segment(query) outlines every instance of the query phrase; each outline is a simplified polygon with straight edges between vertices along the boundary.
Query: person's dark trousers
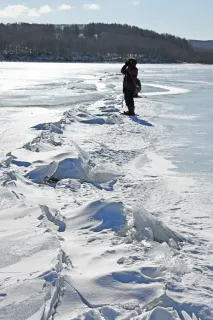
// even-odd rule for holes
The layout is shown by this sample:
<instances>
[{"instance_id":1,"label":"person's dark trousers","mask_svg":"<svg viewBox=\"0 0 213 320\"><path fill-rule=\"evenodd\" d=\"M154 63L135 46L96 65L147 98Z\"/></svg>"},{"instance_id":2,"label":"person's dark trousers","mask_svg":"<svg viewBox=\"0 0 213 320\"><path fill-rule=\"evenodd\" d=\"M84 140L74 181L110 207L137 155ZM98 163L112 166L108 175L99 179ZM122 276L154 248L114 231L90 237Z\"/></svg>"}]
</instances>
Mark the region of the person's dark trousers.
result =
<instances>
[{"instance_id":1,"label":"person's dark trousers","mask_svg":"<svg viewBox=\"0 0 213 320\"><path fill-rule=\"evenodd\" d=\"M134 114L134 108L135 110L134 103L134 95L135 91L136 90L132 89L125 88L123 89L125 102L128 109L129 113Z\"/></svg>"}]
</instances>

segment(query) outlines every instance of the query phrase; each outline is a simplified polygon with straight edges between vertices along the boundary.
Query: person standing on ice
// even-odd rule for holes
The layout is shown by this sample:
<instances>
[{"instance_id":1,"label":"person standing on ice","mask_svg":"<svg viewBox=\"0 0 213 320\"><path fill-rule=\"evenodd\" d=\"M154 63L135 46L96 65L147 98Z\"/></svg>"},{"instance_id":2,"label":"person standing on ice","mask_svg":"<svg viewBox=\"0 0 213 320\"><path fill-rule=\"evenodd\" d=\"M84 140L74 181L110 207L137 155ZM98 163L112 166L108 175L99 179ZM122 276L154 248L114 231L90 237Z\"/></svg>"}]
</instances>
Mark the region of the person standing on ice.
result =
<instances>
[{"instance_id":1,"label":"person standing on ice","mask_svg":"<svg viewBox=\"0 0 213 320\"><path fill-rule=\"evenodd\" d=\"M137 60L133 58L131 58L126 61L125 65L121 68L121 73L124 74L123 89L124 97L126 105L128 109L128 111L123 113L131 116L135 115L134 96L137 85L137 82L138 70L136 66L137 64Z\"/></svg>"}]
</instances>

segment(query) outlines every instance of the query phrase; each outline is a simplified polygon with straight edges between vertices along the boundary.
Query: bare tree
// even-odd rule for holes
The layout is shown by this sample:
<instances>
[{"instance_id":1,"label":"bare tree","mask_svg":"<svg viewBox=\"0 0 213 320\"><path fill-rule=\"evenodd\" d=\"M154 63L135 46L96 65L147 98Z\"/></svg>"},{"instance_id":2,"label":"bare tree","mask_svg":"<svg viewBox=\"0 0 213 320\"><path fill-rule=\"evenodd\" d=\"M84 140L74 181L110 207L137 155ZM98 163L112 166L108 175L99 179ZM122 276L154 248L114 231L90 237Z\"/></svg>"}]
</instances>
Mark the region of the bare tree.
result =
<instances>
[{"instance_id":1,"label":"bare tree","mask_svg":"<svg viewBox=\"0 0 213 320\"><path fill-rule=\"evenodd\" d=\"M159 34L156 32L139 28L134 26L115 24L93 23L85 25L67 25L35 24L21 23L5 24L0 23L0 55L9 60L23 58L28 58L32 60L42 56L49 57L49 61L59 58L68 61L72 61L74 55L84 55L91 56L97 60L102 61L106 60L110 55L118 61L124 59L127 55L132 54L136 55L139 61L143 62L151 58L151 61L175 62L179 61L207 63L213 63L213 52L195 51L190 43L186 39L167 34Z\"/></svg>"}]
</instances>

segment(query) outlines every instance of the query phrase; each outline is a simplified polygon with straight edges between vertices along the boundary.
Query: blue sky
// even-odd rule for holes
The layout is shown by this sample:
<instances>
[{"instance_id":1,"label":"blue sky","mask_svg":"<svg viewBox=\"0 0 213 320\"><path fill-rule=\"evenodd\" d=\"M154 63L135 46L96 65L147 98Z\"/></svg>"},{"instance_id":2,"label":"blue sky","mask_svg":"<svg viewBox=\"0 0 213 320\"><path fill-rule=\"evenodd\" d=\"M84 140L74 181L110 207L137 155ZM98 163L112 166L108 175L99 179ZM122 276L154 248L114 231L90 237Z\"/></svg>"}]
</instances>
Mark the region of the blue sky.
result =
<instances>
[{"instance_id":1,"label":"blue sky","mask_svg":"<svg viewBox=\"0 0 213 320\"><path fill-rule=\"evenodd\" d=\"M25 0L21 1L17 0L0 0L0 22L18 22L22 21L29 22L46 23L67 24L78 23L101 22L112 23L110 22L125 23L147 29L150 29L161 33L165 32L190 39L213 40L213 0L51 0Z\"/></svg>"}]
</instances>

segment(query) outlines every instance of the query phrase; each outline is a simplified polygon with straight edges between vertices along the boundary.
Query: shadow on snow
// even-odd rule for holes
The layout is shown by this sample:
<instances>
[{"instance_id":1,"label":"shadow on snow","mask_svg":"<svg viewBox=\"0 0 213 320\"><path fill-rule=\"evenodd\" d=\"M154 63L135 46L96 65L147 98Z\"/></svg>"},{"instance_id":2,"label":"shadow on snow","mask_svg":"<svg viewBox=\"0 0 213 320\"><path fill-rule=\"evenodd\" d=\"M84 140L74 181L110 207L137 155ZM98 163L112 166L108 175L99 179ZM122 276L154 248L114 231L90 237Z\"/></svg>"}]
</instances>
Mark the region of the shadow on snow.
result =
<instances>
[{"instance_id":1,"label":"shadow on snow","mask_svg":"<svg viewBox=\"0 0 213 320\"><path fill-rule=\"evenodd\" d=\"M130 119L135 122L141 125L152 127L153 127L153 124L149 123L151 122L145 121L147 120L140 119L136 116L131 116Z\"/></svg>"}]
</instances>

